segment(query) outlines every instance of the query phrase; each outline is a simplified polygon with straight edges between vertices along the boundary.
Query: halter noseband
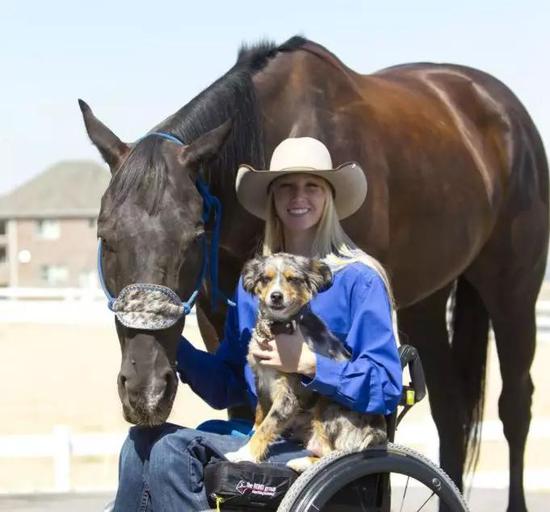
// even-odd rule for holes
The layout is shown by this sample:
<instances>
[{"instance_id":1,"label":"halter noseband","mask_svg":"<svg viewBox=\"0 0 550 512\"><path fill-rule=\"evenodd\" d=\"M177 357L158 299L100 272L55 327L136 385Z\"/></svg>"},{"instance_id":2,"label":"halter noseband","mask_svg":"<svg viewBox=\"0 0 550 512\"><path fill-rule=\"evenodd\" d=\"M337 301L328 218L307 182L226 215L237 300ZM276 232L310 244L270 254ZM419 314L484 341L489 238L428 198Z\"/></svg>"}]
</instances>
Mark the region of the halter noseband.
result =
<instances>
[{"instance_id":1,"label":"halter noseband","mask_svg":"<svg viewBox=\"0 0 550 512\"><path fill-rule=\"evenodd\" d=\"M218 198L210 193L207 184L197 177L196 186L203 200L202 220L205 225L213 214L214 222L209 254L207 249L207 238L203 235L202 242L202 248L203 256L200 273L194 290L187 301L182 301L176 293L171 289L162 285L145 283L137 283L126 286L120 293L118 298L113 297L108 290L105 280L102 265L102 239L98 238L97 266L100 284L108 300L108 307L115 313L122 324L131 327L154 330L167 328L176 323L181 317L189 314L195 303L208 268L212 294L211 301L215 309L219 300L230 306L235 306L235 303L228 299L218 287L218 253L222 208L221 204ZM162 132L152 132L147 134L138 141L150 136L157 136L183 146L183 141L173 135Z\"/></svg>"}]
</instances>

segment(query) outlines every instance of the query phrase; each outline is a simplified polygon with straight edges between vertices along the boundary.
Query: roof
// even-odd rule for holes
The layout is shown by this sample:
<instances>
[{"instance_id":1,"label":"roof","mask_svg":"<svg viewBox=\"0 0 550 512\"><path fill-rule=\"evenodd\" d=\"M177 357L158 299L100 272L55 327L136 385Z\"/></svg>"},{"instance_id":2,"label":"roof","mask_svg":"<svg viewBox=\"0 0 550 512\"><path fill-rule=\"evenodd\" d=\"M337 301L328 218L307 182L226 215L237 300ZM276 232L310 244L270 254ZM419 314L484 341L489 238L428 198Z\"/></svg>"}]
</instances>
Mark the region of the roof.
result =
<instances>
[{"instance_id":1,"label":"roof","mask_svg":"<svg viewBox=\"0 0 550 512\"><path fill-rule=\"evenodd\" d=\"M110 173L102 166L92 161L77 160L60 162L50 167L31 180L18 187L11 192L0 197L0 219L27 218L96 217L99 212L101 198L108 185L110 178Z\"/></svg>"}]
</instances>

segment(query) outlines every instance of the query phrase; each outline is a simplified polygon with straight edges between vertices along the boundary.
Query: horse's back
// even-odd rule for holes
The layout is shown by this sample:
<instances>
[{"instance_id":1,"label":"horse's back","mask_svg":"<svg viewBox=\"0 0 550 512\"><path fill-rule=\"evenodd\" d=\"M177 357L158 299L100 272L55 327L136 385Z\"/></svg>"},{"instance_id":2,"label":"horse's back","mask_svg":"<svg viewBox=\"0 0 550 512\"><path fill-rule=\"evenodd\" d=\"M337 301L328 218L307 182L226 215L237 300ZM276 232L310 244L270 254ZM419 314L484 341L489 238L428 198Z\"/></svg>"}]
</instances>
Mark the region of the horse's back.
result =
<instances>
[{"instance_id":1,"label":"horse's back","mask_svg":"<svg viewBox=\"0 0 550 512\"><path fill-rule=\"evenodd\" d=\"M391 120L388 124L394 131L399 124L395 122L396 112L402 116L401 145L408 149L411 162L429 150L432 159L437 157L438 151L430 141L430 135L437 139L441 152L448 158L449 164L440 176L452 189L453 193L465 194L456 178L465 181L470 170L474 170L470 177L481 178L484 197L477 204L483 204L490 216L487 226L492 232L503 229L503 222L511 225L520 214L534 227L531 234L539 247L548 243L548 166L542 140L528 112L514 93L497 78L481 70L461 65L428 63L410 63L387 68L369 75L360 75L365 88L378 88L377 112L390 112ZM399 160L390 172L398 174L402 168L410 172L410 167L397 147L392 147L391 151ZM404 130L417 135L417 153L410 152L411 144ZM453 160L459 163L457 174L453 173ZM471 211L475 210L476 201L468 201ZM402 95L396 100L396 90Z\"/></svg>"},{"instance_id":2,"label":"horse's back","mask_svg":"<svg viewBox=\"0 0 550 512\"><path fill-rule=\"evenodd\" d=\"M536 273L536 281L540 281L545 264L549 233L548 164L541 137L528 112L516 95L502 82L488 73L471 67L449 64L415 63L391 67L370 75L401 83L407 88L412 83L424 83L434 92L436 99L446 106L455 118L457 128L476 164L478 171L487 173L485 177L486 189L494 207L491 231L483 248L484 272L490 264L495 272L501 266L523 268L522 273L516 274L519 280L530 279Z\"/></svg>"},{"instance_id":3,"label":"horse's back","mask_svg":"<svg viewBox=\"0 0 550 512\"><path fill-rule=\"evenodd\" d=\"M401 304L410 304L444 286L470 266L495 234L495 227L507 223L519 203L531 210L530 198L539 197L541 204L530 218L539 229L540 246L546 245L547 220L540 218L547 209L547 168L540 138L527 112L510 90L497 79L479 70L452 64L415 63L391 67L371 74L357 74L333 56L325 57L322 49L316 48L314 52L300 51L282 55L270 64L256 82L263 113L267 155L284 138L290 136L316 136L326 143L336 164L352 159L357 160L366 172L369 185L368 198L359 211L344 222L344 227L353 240L388 265L396 283L396 297Z\"/></svg>"},{"instance_id":4,"label":"horse's back","mask_svg":"<svg viewBox=\"0 0 550 512\"><path fill-rule=\"evenodd\" d=\"M404 64L390 67L368 75L362 75L363 81L382 80L388 86L398 87L407 98L408 107L420 111L429 103L439 105L448 111L455 123L455 127L467 145L479 144L481 151L490 149L497 158L495 163L501 173L497 178L502 179L516 173L521 174L518 185L526 189L534 189L526 185L530 181L535 182L543 197L547 197L547 162L541 138L528 112L517 96L502 82L491 74L475 68L455 64L422 62Z\"/></svg>"}]
</instances>

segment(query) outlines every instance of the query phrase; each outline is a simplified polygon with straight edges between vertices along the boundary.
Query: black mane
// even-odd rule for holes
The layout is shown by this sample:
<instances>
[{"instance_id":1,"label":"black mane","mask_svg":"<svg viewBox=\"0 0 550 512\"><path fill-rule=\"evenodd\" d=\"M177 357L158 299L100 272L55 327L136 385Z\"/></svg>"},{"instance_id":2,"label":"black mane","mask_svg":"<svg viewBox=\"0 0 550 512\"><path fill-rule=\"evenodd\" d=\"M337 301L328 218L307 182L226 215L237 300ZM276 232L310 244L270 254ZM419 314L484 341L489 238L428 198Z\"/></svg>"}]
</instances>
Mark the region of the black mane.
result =
<instances>
[{"instance_id":1,"label":"black mane","mask_svg":"<svg viewBox=\"0 0 550 512\"><path fill-rule=\"evenodd\" d=\"M256 96L252 81L253 75L264 68L270 60L280 52L289 52L301 47L308 41L298 35L278 46L271 42L264 41L250 47L243 45L239 50L237 62L230 70L178 111L155 127L152 131L163 131L174 135L187 145L201 135L217 127L227 120L232 119L233 127L229 138L220 154L208 167L208 175L203 177L212 184L210 177L215 178L218 186L223 190L233 189L237 166L243 162L258 168L265 168L265 159L263 147L263 136ZM160 138L148 137L139 142L113 180L112 185L115 201L123 201L131 190L141 190L149 212L154 215L160 206L160 198L166 182L166 166L160 150Z\"/></svg>"}]
</instances>

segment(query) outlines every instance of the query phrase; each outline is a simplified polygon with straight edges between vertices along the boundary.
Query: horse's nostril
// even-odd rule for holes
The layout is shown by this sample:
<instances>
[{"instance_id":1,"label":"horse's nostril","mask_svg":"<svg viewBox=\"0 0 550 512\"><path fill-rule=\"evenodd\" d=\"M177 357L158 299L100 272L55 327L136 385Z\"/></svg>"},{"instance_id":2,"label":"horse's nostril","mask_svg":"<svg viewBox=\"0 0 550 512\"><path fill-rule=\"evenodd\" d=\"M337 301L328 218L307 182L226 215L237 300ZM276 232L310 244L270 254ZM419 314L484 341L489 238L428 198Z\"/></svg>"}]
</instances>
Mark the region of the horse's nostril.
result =
<instances>
[{"instance_id":1,"label":"horse's nostril","mask_svg":"<svg viewBox=\"0 0 550 512\"><path fill-rule=\"evenodd\" d=\"M281 303L283 299L283 294L280 292L272 292L270 296L272 302L275 303Z\"/></svg>"},{"instance_id":2,"label":"horse's nostril","mask_svg":"<svg viewBox=\"0 0 550 512\"><path fill-rule=\"evenodd\" d=\"M173 371L170 370L165 373L164 378L166 383L166 387L168 390L171 389L174 384L175 384L176 378Z\"/></svg>"}]
</instances>

